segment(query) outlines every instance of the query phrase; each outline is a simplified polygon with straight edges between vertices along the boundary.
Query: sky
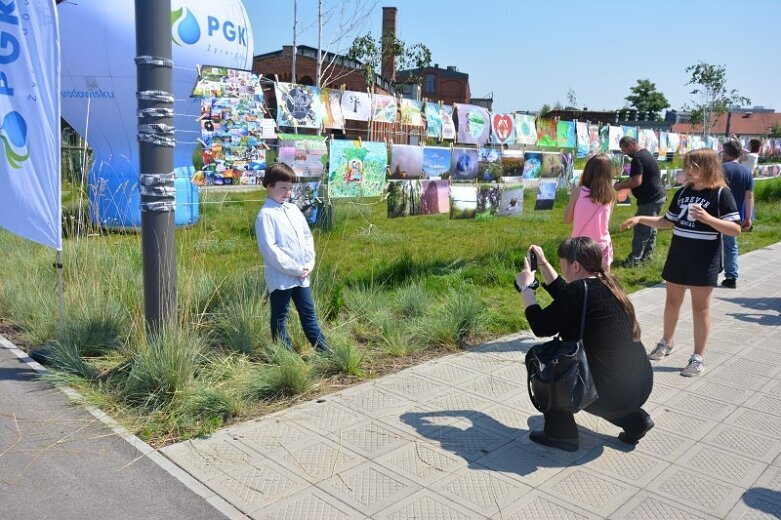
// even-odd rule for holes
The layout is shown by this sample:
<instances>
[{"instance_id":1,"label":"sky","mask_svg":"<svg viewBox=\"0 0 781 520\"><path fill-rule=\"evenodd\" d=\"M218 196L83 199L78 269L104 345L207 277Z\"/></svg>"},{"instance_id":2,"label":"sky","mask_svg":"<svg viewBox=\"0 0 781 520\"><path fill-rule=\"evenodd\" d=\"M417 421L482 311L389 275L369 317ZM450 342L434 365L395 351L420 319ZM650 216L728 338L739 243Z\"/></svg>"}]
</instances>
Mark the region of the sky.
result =
<instances>
[{"instance_id":1,"label":"sky","mask_svg":"<svg viewBox=\"0 0 781 520\"><path fill-rule=\"evenodd\" d=\"M442 67L453 65L469 76L472 97L494 96L494 111L537 110L544 104L568 104L567 91L574 90L577 107L597 110L621 108L638 79L650 79L676 110L698 99L691 95L686 67L701 62L726 66L727 89L736 89L755 104L781 111L781 68L778 64L781 0L747 0L738 2L721 0L536 0L324 0L324 11L334 13L323 29L324 49L329 41L341 35L341 45L333 44L329 50L344 53L354 37L369 32L379 37L383 5L398 7L397 37L408 44L423 43L431 49L432 61ZM293 0L243 0L253 29L255 54L270 52L292 43ZM298 44L317 46L317 0L297 0ZM371 11L353 31L345 31L338 17L343 8L346 17L358 9L362 12Z\"/></svg>"}]
</instances>

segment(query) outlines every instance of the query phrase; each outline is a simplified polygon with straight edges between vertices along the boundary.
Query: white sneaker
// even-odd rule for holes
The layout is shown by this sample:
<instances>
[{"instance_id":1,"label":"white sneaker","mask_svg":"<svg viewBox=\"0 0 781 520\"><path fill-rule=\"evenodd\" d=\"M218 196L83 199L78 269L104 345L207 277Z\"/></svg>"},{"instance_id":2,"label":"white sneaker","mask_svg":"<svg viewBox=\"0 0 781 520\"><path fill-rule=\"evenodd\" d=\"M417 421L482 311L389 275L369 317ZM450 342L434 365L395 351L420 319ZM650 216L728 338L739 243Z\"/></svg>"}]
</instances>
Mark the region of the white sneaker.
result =
<instances>
[{"instance_id":1,"label":"white sneaker","mask_svg":"<svg viewBox=\"0 0 781 520\"><path fill-rule=\"evenodd\" d=\"M701 375L704 370L704 365L702 356L697 354L693 354L689 361L689 363L686 367L681 370L680 375L687 377L695 377Z\"/></svg>"},{"instance_id":2,"label":"white sneaker","mask_svg":"<svg viewBox=\"0 0 781 520\"><path fill-rule=\"evenodd\" d=\"M664 357L669 355L673 349L673 342L666 342L663 338L658 341L655 347L647 357L651 360L658 360Z\"/></svg>"}]
</instances>

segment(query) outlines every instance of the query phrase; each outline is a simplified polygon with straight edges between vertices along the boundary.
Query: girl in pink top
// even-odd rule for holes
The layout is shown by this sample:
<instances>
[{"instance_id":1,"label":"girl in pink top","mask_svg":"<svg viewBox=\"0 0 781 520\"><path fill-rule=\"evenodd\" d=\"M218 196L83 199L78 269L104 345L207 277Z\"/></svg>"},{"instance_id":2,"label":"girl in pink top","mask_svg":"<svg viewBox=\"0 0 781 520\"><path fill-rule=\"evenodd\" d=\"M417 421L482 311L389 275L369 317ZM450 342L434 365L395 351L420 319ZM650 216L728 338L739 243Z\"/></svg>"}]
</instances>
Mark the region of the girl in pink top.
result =
<instances>
[{"instance_id":1,"label":"girl in pink top","mask_svg":"<svg viewBox=\"0 0 781 520\"><path fill-rule=\"evenodd\" d=\"M615 196L612 185L611 172L611 160L606 154L600 154L592 157L587 161L578 186L572 188L570 200L566 209L564 218L565 223L573 225L572 237L583 236L589 237L596 241L602 249L603 268L608 272L613 259L613 252L612 243L608 228L610 216L612 212Z\"/></svg>"}]
</instances>

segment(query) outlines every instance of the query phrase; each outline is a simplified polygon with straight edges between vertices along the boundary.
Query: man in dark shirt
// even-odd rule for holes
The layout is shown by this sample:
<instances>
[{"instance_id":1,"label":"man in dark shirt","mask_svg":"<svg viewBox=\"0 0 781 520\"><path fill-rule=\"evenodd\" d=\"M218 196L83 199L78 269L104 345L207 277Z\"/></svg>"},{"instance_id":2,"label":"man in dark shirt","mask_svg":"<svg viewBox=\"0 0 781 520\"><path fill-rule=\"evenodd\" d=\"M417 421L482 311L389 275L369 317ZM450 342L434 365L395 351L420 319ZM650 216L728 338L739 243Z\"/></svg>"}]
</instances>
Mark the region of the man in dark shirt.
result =
<instances>
[{"instance_id":1,"label":"man in dark shirt","mask_svg":"<svg viewBox=\"0 0 781 520\"><path fill-rule=\"evenodd\" d=\"M751 228L754 203L753 188L753 177L751 171L738 161L742 151L740 143L731 140L723 144L722 159L725 178L735 199L741 219L741 228L746 229ZM723 235L725 278L720 285L729 288L736 288L736 281L738 277L738 246L736 237Z\"/></svg>"},{"instance_id":2,"label":"man in dark shirt","mask_svg":"<svg viewBox=\"0 0 781 520\"><path fill-rule=\"evenodd\" d=\"M666 198L666 194L661 179L660 169L656 160L648 150L640 147L638 143L634 138L626 136L619 141L621 151L632 158L630 174L630 178L624 182L619 181L614 184L614 189L618 190L630 188L637 202L637 209L636 216L659 216ZM649 260L655 248L656 242L656 229L645 225L636 225L633 230L632 251L626 259L616 263L620 266L629 267Z\"/></svg>"}]
</instances>

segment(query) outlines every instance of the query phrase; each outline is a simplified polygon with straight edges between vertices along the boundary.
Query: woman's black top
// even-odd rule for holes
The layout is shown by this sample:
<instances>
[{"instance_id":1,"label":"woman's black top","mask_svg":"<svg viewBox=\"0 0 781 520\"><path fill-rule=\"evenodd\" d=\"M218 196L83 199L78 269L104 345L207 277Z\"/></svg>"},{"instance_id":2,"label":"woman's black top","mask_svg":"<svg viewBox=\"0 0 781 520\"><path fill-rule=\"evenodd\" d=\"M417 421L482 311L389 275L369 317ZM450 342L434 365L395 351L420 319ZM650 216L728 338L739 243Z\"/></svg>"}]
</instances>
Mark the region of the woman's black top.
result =
<instances>
[{"instance_id":1,"label":"woman's black top","mask_svg":"<svg viewBox=\"0 0 781 520\"><path fill-rule=\"evenodd\" d=\"M619 301L599 278L587 278L568 283L558 276L550 285L543 285L553 298L553 302L543 310L538 304L527 307L525 314L533 332L538 336L553 336L557 334L565 341L579 339L585 281L589 288L585 327L583 341L591 372L600 398L591 407L621 411L632 411L642 406L651 392L653 383L653 372L642 342L632 340L632 319Z\"/></svg>"}]
</instances>

